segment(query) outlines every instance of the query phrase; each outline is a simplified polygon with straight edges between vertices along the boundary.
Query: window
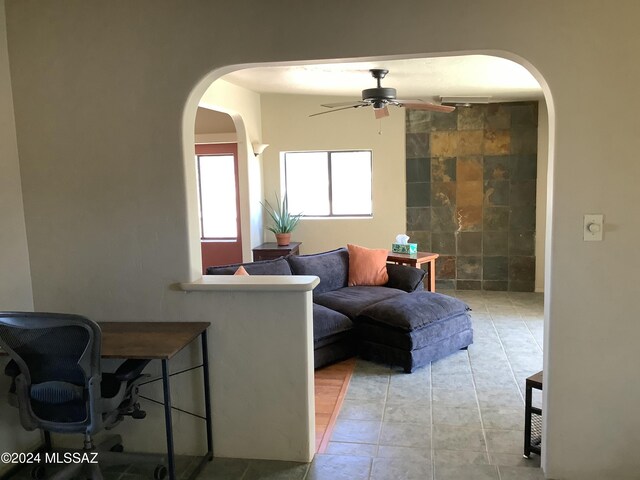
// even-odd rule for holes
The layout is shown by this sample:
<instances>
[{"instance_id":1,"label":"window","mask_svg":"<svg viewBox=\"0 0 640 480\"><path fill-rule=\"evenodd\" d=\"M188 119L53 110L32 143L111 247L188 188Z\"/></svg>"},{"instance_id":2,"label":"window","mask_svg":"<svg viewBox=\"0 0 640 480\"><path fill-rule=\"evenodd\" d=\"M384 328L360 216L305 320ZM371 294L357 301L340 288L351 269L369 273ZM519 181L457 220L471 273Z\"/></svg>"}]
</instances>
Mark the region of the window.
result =
<instances>
[{"instance_id":1,"label":"window","mask_svg":"<svg viewBox=\"0 0 640 480\"><path fill-rule=\"evenodd\" d=\"M238 235L238 218L236 204L236 183L235 160L233 155L197 155L198 187L200 206L201 238L206 239L236 239Z\"/></svg>"},{"instance_id":2,"label":"window","mask_svg":"<svg viewBox=\"0 0 640 480\"><path fill-rule=\"evenodd\" d=\"M301 213L305 216L324 217L355 216L372 216L372 156L371 151L332 151L284 152L285 189L287 193L290 213L294 214Z\"/></svg>"}]
</instances>

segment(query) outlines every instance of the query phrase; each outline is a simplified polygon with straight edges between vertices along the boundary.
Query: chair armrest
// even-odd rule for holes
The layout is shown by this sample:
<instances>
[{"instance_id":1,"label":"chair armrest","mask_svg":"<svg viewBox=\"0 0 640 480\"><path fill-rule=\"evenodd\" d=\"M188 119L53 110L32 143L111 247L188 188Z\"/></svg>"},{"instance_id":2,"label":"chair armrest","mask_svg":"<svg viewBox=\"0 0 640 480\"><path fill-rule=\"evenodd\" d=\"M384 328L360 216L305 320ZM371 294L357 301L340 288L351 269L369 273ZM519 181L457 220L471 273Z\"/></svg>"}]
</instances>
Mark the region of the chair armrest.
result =
<instances>
[{"instance_id":1,"label":"chair armrest","mask_svg":"<svg viewBox=\"0 0 640 480\"><path fill-rule=\"evenodd\" d=\"M20 370L18 365L14 360L10 360L5 367L4 371L5 375L6 375L14 379L20 374Z\"/></svg>"},{"instance_id":2,"label":"chair armrest","mask_svg":"<svg viewBox=\"0 0 640 480\"><path fill-rule=\"evenodd\" d=\"M387 264L387 272L389 277L389 281L385 286L402 290L410 293L411 292L424 289L423 280L426 274L424 270L404 265L392 264Z\"/></svg>"},{"instance_id":3,"label":"chair armrest","mask_svg":"<svg viewBox=\"0 0 640 480\"><path fill-rule=\"evenodd\" d=\"M117 369L114 373L117 380L121 382L129 382L136 379L139 376L151 360L145 359L128 359L123 362Z\"/></svg>"},{"instance_id":4,"label":"chair armrest","mask_svg":"<svg viewBox=\"0 0 640 480\"><path fill-rule=\"evenodd\" d=\"M9 390L9 404L15 407L18 407L18 401L16 397L16 379L20 374L20 370L18 364L14 360L10 360L5 367L4 374L12 378Z\"/></svg>"}]
</instances>

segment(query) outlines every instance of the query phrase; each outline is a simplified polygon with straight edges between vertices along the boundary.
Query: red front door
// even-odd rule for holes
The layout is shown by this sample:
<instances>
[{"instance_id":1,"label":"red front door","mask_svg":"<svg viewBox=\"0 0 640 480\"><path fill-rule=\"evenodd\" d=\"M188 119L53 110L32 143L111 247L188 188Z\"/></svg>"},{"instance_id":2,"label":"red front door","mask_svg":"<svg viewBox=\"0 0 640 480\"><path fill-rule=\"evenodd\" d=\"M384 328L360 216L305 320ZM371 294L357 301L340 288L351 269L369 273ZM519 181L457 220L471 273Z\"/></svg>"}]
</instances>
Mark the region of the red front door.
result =
<instances>
[{"instance_id":1,"label":"red front door","mask_svg":"<svg viewBox=\"0 0 640 480\"><path fill-rule=\"evenodd\" d=\"M195 146L197 173L203 274L208 266L222 265L242 262L241 230L238 175L237 144L199 144Z\"/></svg>"}]
</instances>

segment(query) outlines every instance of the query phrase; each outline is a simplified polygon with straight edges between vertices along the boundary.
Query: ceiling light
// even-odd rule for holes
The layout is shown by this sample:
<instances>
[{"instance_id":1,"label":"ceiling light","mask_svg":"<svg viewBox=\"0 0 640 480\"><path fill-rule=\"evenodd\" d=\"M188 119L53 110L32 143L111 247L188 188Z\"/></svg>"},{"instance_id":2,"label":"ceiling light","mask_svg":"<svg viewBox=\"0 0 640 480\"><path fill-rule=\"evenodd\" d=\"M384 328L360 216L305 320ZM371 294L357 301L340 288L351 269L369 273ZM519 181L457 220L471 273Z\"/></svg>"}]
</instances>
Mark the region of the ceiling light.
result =
<instances>
[{"instance_id":1,"label":"ceiling light","mask_svg":"<svg viewBox=\"0 0 640 480\"><path fill-rule=\"evenodd\" d=\"M262 154L265 149L270 145L257 142L253 142L252 144L252 148L255 156L258 156Z\"/></svg>"}]
</instances>

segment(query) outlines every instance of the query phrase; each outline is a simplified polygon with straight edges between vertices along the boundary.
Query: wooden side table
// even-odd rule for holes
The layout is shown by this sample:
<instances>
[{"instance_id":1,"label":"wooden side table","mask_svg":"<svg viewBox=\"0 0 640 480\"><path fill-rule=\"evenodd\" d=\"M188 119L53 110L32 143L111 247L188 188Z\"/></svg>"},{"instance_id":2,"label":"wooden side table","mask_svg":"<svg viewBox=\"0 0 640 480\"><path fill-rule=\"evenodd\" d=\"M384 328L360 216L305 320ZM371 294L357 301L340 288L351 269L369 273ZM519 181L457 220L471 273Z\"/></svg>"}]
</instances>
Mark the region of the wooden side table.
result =
<instances>
[{"instance_id":1,"label":"wooden side table","mask_svg":"<svg viewBox=\"0 0 640 480\"><path fill-rule=\"evenodd\" d=\"M542 430L542 409L532 406L532 389L543 390L543 372L541 371L526 379L525 391L525 421L524 444L524 456L528 459L531 453L535 453L541 456Z\"/></svg>"},{"instance_id":2,"label":"wooden side table","mask_svg":"<svg viewBox=\"0 0 640 480\"><path fill-rule=\"evenodd\" d=\"M275 259L281 257L288 255L299 255L299 248L302 242L290 242L290 244L286 246L279 246L274 242L270 242L259 245L258 247L253 248L253 260L255 261Z\"/></svg>"},{"instance_id":3,"label":"wooden side table","mask_svg":"<svg viewBox=\"0 0 640 480\"><path fill-rule=\"evenodd\" d=\"M394 253L389 250L387 261L392 263L408 265L419 269L424 264L428 265L425 287L428 291L435 292L436 286L435 261L439 257L439 253L423 252L418 252L414 254L408 254Z\"/></svg>"}]
</instances>

